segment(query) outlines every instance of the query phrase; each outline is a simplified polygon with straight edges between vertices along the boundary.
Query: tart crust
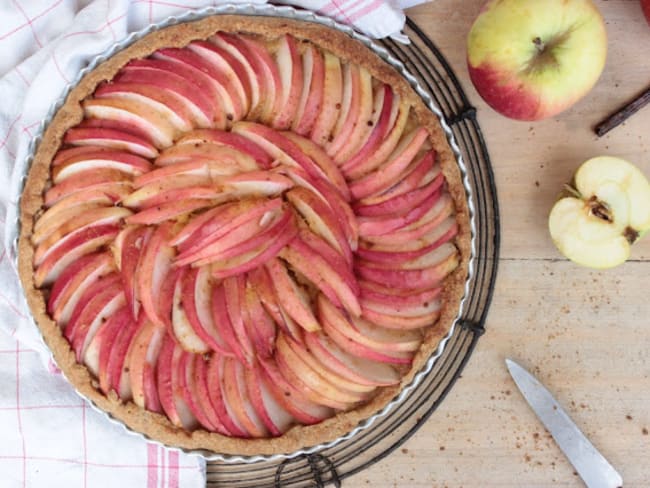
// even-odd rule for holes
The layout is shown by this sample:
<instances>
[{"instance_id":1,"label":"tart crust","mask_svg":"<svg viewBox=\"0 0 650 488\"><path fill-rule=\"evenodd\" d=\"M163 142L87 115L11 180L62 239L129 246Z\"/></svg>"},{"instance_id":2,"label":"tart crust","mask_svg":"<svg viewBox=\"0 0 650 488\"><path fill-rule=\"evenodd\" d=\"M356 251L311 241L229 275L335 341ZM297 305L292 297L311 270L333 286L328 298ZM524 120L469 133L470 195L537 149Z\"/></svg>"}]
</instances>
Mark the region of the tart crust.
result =
<instances>
[{"instance_id":1,"label":"tart crust","mask_svg":"<svg viewBox=\"0 0 650 488\"><path fill-rule=\"evenodd\" d=\"M33 315L60 369L77 390L97 406L132 429L167 445L192 450L205 450L228 455L268 455L293 452L299 449L331 441L347 433L365 419L379 411L409 384L447 333L457 315L467 279L471 236L468 206L459 168L438 119L398 72L360 43L341 32L316 24L280 18L228 15L221 15L169 27L149 34L113 56L87 75L74 87L46 130L33 160L21 199L21 227L19 241L18 271ZM34 251L30 240L34 224L42 209L44 192L50 184L50 164L67 130L80 122L84 116L80 102L93 93L99 83L112 78L130 59L146 57L162 47L183 47L193 40L206 39L217 31L252 33L271 38L288 33L299 39L307 40L345 60L352 61L364 67L377 79L387 84L412 106L418 122L428 131L454 202L459 230L454 242L460 253L460 266L445 279L441 314L436 326L428 327L422 346L415 356L410 370L405 373L400 384L382 388L372 400L352 410L340 413L315 425L293 427L280 437L256 439L233 438L199 429L189 432L175 426L163 415L144 410L131 402L122 402L113 391L107 396L99 391L98 385L85 366L76 362L74 352L58 326L46 312L46 297L44 291L35 287L33 263Z\"/></svg>"}]
</instances>

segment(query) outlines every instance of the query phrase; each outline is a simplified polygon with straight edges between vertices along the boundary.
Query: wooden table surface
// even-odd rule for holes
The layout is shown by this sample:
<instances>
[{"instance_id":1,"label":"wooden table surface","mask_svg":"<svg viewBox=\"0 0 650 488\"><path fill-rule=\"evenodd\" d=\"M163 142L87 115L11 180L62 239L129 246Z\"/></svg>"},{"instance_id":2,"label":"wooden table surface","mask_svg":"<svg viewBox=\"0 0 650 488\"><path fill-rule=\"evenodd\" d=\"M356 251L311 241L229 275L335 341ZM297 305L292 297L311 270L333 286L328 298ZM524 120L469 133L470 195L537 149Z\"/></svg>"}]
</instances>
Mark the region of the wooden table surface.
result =
<instances>
[{"instance_id":1,"label":"wooden table surface","mask_svg":"<svg viewBox=\"0 0 650 488\"><path fill-rule=\"evenodd\" d=\"M606 21L609 48L606 69L594 89L574 107L554 118L536 123L510 121L485 106L467 77L465 38L484 0L436 0L407 11L445 55L477 110L479 123L485 135L495 174L501 214L501 255L495 293L486 324L486 330L460 379L437 411L405 445L379 463L344 482L346 487L502 487L583 486L581 480L522 398L506 370L503 358L514 357L536 374L556 396L593 443L620 472L627 487L650 487L650 275L650 236L636 245L630 262L610 271L594 271L576 266L559 256L547 232L547 215L563 183L568 181L581 162L595 155L617 155L635 163L650 177L650 105L600 140L591 129L599 121L650 85L650 28L643 17L638 0L595 0Z\"/></svg>"}]
</instances>

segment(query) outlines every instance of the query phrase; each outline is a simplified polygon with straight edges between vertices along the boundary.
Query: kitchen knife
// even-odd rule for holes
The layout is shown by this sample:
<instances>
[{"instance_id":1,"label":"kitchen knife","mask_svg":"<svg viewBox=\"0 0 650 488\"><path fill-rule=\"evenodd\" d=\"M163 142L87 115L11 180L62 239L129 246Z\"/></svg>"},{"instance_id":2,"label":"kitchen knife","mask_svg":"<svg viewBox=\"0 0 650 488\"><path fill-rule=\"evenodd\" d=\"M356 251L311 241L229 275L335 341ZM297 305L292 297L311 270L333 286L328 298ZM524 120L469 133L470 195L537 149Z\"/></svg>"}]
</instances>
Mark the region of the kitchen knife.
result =
<instances>
[{"instance_id":1,"label":"kitchen knife","mask_svg":"<svg viewBox=\"0 0 650 488\"><path fill-rule=\"evenodd\" d=\"M549 391L532 375L518 364L510 359L506 359L506 365L519 390L576 470L588 488L617 488L622 486L622 477L596 449L575 424Z\"/></svg>"}]
</instances>

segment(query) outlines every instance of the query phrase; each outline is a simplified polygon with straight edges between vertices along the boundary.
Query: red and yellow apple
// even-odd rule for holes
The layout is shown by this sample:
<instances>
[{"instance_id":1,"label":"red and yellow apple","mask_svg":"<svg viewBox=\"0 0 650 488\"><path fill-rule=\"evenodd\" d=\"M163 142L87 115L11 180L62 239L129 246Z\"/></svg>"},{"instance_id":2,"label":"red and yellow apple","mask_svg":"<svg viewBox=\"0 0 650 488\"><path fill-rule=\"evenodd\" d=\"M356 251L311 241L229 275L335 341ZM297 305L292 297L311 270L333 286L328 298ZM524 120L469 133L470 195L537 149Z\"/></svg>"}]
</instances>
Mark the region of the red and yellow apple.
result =
<instances>
[{"instance_id":1,"label":"red and yellow apple","mask_svg":"<svg viewBox=\"0 0 650 488\"><path fill-rule=\"evenodd\" d=\"M641 236L650 229L650 184L641 171L629 162L615 157L601 156L589 160L582 165L575 174L573 186L566 186L569 195L557 201L551 211L549 218L549 229L553 241L562 254L578 264L589 267L602 269L617 266L629 258L631 245Z\"/></svg>"},{"instance_id":2,"label":"red and yellow apple","mask_svg":"<svg viewBox=\"0 0 650 488\"><path fill-rule=\"evenodd\" d=\"M605 63L607 48L607 38L603 18L591 0L490 0L484 7L470 30L467 47L469 72L472 82L483 99L496 111L510 118L522 120L538 120L556 115L571 106L591 90L601 74Z\"/></svg>"}]
</instances>

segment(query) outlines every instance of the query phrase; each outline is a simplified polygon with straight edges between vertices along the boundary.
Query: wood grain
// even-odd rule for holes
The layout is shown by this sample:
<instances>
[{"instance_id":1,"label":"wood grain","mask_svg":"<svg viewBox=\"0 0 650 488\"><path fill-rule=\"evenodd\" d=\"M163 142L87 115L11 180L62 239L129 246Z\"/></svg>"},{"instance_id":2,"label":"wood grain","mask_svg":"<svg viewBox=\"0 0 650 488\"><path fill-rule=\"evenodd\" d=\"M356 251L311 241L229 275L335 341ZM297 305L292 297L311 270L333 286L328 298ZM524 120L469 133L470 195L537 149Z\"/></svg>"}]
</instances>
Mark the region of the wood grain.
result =
<instances>
[{"instance_id":1,"label":"wood grain","mask_svg":"<svg viewBox=\"0 0 650 488\"><path fill-rule=\"evenodd\" d=\"M444 402L413 438L383 461L344 482L348 487L513 487L584 486L517 391L504 366L504 357L513 357L536 373L556 396L587 435L623 476L626 487L650 487L647 454L650 450L650 311L650 237L635 245L632 260L617 269L599 272L581 268L563 260L551 243L546 226L548 212L559 191L582 161L598 154L617 155L635 163L650 176L650 106L638 112L630 120L598 140L592 127L647 86L650 79L650 29L643 18L638 0L595 0L606 21L610 49L605 70L594 90L572 108L554 118L534 123L509 121L485 106L469 81L465 61L465 37L484 0L435 0L407 12L443 51L477 110L479 121L486 138L496 176L501 212L501 260L495 296L486 325L487 329L462 376Z\"/></svg>"}]
</instances>

